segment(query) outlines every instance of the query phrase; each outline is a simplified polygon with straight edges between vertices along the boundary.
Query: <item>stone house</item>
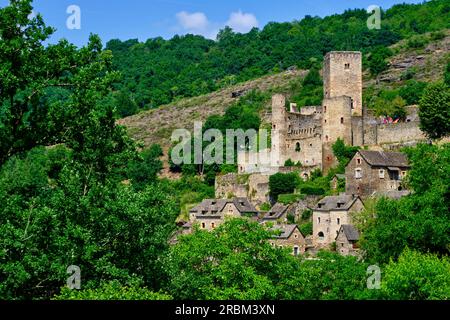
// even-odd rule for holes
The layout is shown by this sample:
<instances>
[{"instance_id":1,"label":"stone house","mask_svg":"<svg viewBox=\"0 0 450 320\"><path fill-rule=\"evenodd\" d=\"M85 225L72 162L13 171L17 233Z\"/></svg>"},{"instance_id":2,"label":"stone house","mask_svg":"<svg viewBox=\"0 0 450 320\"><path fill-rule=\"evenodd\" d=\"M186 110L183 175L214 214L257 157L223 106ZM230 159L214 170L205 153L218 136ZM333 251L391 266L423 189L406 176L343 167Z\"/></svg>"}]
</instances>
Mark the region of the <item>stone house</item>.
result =
<instances>
[{"instance_id":1,"label":"stone house","mask_svg":"<svg viewBox=\"0 0 450 320\"><path fill-rule=\"evenodd\" d=\"M364 205L360 197L352 195L343 195L336 196L328 196L324 198L317 203L316 207L312 208L313 214L313 245L317 247L326 247L332 244L335 240L342 225L351 224L351 218L352 214L362 211L364 207Z\"/></svg>"},{"instance_id":2,"label":"stone house","mask_svg":"<svg viewBox=\"0 0 450 320\"><path fill-rule=\"evenodd\" d=\"M410 167L406 155L399 152L374 151L360 150L355 155L346 168L346 193L359 195L365 197L370 196L375 193L381 194L393 190L401 191L403 189L402 180L406 175Z\"/></svg>"},{"instance_id":3,"label":"stone house","mask_svg":"<svg viewBox=\"0 0 450 320\"><path fill-rule=\"evenodd\" d=\"M285 248L289 248L292 250L292 254L295 255L304 254L306 247L306 243L305 238L299 229L297 225L293 224L283 224L275 226L273 229L276 233L271 241L270 239L269 242L272 246L282 247Z\"/></svg>"},{"instance_id":4,"label":"stone house","mask_svg":"<svg viewBox=\"0 0 450 320\"><path fill-rule=\"evenodd\" d=\"M336 251L345 256L348 255L356 255L359 250L358 244L359 238L359 232L354 226L349 224L345 224L340 227L338 234L336 238Z\"/></svg>"},{"instance_id":5,"label":"stone house","mask_svg":"<svg viewBox=\"0 0 450 320\"><path fill-rule=\"evenodd\" d=\"M280 203L276 203L270 210L262 219L262 222L286 223L287 223L287 217L289 213L289 209L288 211L289 206Z\"/></svg>"},{"instance_id":6,"label":"stone house","mask_svg":"<svg viewBox=\"0 0 450 320\"><path fill-rule=\"evenodd\" d=\"M204 199L201 203L190 210L190 222L193 224L199 224L201 229L209 230L213 230L222 223L226 217L243 217L256 218L258 213L256 209L247 198L234 198L232 199Z\"/></svg>"}]
</instances>

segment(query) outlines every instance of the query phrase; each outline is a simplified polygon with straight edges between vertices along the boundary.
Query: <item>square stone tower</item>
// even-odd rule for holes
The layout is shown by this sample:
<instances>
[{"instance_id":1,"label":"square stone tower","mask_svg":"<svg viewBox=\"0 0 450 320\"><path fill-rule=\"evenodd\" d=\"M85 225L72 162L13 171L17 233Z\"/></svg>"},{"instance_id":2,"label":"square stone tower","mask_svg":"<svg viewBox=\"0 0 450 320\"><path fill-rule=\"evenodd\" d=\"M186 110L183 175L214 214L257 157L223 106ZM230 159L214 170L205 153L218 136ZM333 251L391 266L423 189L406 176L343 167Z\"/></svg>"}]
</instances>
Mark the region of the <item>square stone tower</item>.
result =
<instances>
[{"instance_id":1,"label":"square stone tower","mask_svg":"<svg viewBox=\"0 0 450 320\"><path fill-rule=\"evenodd\" d=\"M333 51L335 52L330 52L325 56L323 72L324 86L324 98L334 98L342 96L349 96L352 100L352 115L357 116L362 116L362 57L361 52L347 51Z\"/></svg>"}]
</instances>

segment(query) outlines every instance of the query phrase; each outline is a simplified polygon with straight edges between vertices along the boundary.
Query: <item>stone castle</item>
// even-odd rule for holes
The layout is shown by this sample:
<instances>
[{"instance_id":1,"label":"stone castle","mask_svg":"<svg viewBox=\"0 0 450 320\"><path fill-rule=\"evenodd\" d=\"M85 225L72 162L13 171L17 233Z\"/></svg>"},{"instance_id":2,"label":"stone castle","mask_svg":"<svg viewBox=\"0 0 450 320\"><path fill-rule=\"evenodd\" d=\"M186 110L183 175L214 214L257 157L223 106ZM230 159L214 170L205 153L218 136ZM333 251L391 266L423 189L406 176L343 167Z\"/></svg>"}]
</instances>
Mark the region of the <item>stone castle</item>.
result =
<instances>
[{"instance_id":1,"label":"stone castle","mask_svg":"<svg viewBox=\"0 0 450 320\"><path fill-rule=\"evenodd\" d=\"M248 173L271 174L288 170L284 165L288 159L301 164L303 178L308 178L311 171L319 169L325 172L338 163L332 152L332 146L339 137L348 145L355 146L365 146L371 149L375 147L391 150L404 145L414 144L426 138L419 128L419 119L416 106L407 107L407 117L405 122L389 123L381 118L375 117L371 111L363 107L362 98L363 83L362 78L362 52L343 51L345 52L330 52L325 56L323 72L324 88L324 99L321 106L310 106L299 108L294 104L287 105L285 96L279 94L272 96L272 113L271 150L262 150L258 153L244 152L238 155L238 164L239 174Z\"/></svg>"}]
</instances>

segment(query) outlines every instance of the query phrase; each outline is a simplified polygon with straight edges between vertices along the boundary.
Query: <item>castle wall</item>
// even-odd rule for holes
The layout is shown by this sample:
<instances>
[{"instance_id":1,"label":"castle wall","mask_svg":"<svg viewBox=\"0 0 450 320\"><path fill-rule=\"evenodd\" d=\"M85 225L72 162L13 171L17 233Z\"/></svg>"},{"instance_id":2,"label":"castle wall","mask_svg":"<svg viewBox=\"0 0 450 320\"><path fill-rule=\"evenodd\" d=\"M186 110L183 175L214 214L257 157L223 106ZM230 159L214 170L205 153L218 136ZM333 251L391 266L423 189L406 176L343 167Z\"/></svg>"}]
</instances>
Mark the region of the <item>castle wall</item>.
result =
<instances>
[{"instance_id":1,"label":"castle wall","mask_svg":"<svg viewBox=\"0 0 450 320\"><path fill-rule=\"evenodd\" d=\"M418 122L401 122L403 123L389 124L384 124L378 125L377 132L377 144L383 144L403 142L414 141L426 140L426 137L420 129Z\"/></svg>"}]
</instances>

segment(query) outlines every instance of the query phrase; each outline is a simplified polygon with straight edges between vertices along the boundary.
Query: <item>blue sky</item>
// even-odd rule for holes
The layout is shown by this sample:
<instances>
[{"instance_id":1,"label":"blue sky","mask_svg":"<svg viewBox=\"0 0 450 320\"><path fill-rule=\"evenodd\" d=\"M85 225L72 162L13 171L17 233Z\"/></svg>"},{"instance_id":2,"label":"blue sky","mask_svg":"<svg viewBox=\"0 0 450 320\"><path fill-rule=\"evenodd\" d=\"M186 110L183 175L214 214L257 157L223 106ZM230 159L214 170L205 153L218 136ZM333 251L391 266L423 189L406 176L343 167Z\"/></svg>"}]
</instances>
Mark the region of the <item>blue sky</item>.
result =
<instances>
[{"instance_id":1,"label":"blue sky","mask_svg":"<svg viewBox=\"0 0 450 320\"><path fill-rule=\"evenodd\" d=\"M91 32L100 35L104 42L117 37L122 40L137 38L142 41L154 37L161 36L167 39L176 34L194 33L203 35L210 38L214 38L217 32L226 25L231 25L236 32L246 32L254 26L262 28L270 21L283 22L302 19L305 15L324 16L336 13L340 13L349 8L366 8L374 4L386 9L397 3L419 3L423 0L271 0L126 0L34 0L35 11L42 14L47 24L57 28L57 32L52 36L51 43L63 37L77 45L85 44ZM71 14L66 12L69 5L75 5L79 7L81 14L81 29L68 30L66 22ZM10 1L6 0L0 0L0 7L4 6Z\"/></svg>"}]
</instances>

